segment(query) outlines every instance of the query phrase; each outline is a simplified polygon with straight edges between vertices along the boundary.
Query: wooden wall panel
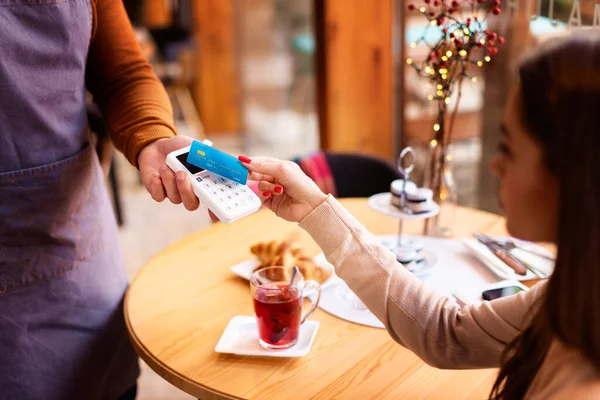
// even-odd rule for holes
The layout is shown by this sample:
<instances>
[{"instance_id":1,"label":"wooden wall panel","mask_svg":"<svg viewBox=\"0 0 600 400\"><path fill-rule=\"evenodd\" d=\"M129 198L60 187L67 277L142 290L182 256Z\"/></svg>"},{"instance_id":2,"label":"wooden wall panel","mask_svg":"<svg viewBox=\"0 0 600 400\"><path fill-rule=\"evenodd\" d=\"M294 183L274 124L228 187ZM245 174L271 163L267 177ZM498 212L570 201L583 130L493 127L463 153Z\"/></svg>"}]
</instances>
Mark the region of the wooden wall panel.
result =
<instances>
[{"instance_id":1,"label":"wooden wall panel","mask_svg":"<svg viewBox=\"0 0 600 400\"><path fill-rule=\"evenodd\" d=\"M321 136L321 144L326 150L356 152L391 158L394 152L393 123L393 88L392 26L394 19L394 0L317 0L315 4L317 31L317 60L318 100Z\"/></svg>"},{"instance_id":2,"label":"wooden wall panel","mask_svg":"<svg viewBox=\"0 0 600 400\"><path fill-rule=\"evenodd\" d=\"M194 95L206 133L239 133L241 129L241 106L236 24L236 0L195 0L192 2L194 16L196 47L195 80Z\"/></svg>"}]
</instances>

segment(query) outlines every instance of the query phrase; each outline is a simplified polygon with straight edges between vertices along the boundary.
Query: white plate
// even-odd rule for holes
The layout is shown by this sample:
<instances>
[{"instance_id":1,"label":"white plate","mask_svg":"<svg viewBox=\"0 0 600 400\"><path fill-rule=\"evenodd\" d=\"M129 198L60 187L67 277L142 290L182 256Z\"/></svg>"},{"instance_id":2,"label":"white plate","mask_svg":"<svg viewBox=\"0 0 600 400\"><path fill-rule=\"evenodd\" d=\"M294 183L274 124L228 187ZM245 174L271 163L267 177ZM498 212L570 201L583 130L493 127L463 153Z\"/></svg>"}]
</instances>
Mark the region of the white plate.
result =
<instances>
[{"instance_id":1,"label":"white plate","mask_svg":"<svg viewBox=\"0 0 600 400\"><path fill-rule=\"evenodd\" d=\"M535 274L528 270L525 275L520 275L514 272L514 270L508 266L494 255L486 246L474 239L463 239L462 242L479 261L493 272L499 277L503 279L522 281L539 278ZM547 261L535 256L532 256L538 259L533 261L530 257L527 261L541 270L550 274L552 270L552 262ZM537 245L536 250L547 253L546 250L538 246ZM531 244L528 246L535 246L535 245Z\"/></svg>"},{"instance_id":2,"label":"white plate","mask_svg":"<svg viewBox=\"0 0 600 400\"><path fill-rule=\"evenodd\" d=\"M351 290L340 278L336 277L328 288L322 292L321 298L319 302L319 308L341 319L367 326L378 328L384 328L384 325L371 313Z\"/></svg>"},{"instance_id":3,"label":"white plate","mask_svg":"<svg viewBox=\"0 0 600 400\"><path fill-rule=\"evenodd\" d=\"M438 261L437 256L431 251L427 249L424 249L424 243L422 237L402 237L402 244L414 245L412 244L417 243L425 260L422 264L415 264L414 267L409 264L403 264L410 272L419 277L425 276L434 268ZM391 235L381 235L376 237L378 237L383 245L390 250L395 253L395 248L397 247L398 237Z\"/></svg>"},{"instance_id":4,"label":"white plate","mask_svg":"<svg viewBox=\"0 0 600 400\"><path fill-rule=\"evenodd\" d=\"M319 322L308 320L301 326L297 344L290 348L279 350L272 350L266 349L259 344L258 330L255 317L251 316L235 316L229 322L215 348L215 352L222 353L250 356L275 357L284 357L288 358L304 356L309 352L319 326Z\"/></svg>"},{"instance_id":5,"label":"white plate","mask_svg":"<svg viewBox=\"0 0 600 400\"><path fill-rule=\"evenodd\" d=\"M252 260L247 260L233 266L230 269L233 273L249 281L255 268L260 265L260 261L257 259L250 259ZM314 257L313 258L317 265L328 270L332 272L332 276L328 280L321 284L321 288L324 289L331 284L332 279L335 275L334 271L334 267L329 263L327 261L323 253L321 253Z\"/></svg>"},{"instance_id":6,"label":"white plate","mask_svg":"<svg viewBox=\"0 0 600 400\"><path fill-rule=\"evenodd\" d=\"M389 216L399 219L424 219L433 217L439 214L439 207L436 203L434 210L426 213L414 214L408 214L403 212L399 209L391 204L391 193L387 192L382 193L371 196L368 200L368 205L375 210Z\"/></svg>"}]
</instances>

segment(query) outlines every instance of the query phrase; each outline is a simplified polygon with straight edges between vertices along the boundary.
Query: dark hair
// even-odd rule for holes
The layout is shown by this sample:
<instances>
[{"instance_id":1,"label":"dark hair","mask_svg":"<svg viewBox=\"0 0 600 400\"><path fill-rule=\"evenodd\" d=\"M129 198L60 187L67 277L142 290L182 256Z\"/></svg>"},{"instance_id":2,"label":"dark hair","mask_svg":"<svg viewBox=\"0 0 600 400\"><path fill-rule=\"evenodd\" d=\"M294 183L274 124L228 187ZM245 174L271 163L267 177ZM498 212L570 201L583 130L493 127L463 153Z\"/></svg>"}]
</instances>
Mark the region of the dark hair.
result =
<instances>
[{"instance_id":1,"label":"dark hair","mask_svg":"<svg viewBox=\"0 0 600 400\"><path fill-rule=\"evenodd\" d=\"M530 134L542 147L547 167L558 180L560 189L557 243L558 252L555 268L529 326L505 349L500 372L490 395L492 399L519 399L523 398L541 365L553 340L560 340L567 346L578 350L600 369L600 128L600 34L594 34L578 33L543 46L523 62L519 68L521 107L521 119Z\"/></svg>"}]
</instances>

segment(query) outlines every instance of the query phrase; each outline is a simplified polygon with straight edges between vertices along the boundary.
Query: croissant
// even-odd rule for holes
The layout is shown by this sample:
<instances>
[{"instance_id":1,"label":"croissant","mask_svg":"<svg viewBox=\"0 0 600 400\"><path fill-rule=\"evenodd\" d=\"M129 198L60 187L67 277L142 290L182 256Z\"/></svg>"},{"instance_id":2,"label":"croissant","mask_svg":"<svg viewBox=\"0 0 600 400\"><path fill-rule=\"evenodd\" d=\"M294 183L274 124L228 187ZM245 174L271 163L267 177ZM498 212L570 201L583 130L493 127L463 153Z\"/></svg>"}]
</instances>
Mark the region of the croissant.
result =
<instances>
[{"instance_id":1,"label":"croissant","mask_svg":"<svg viewBox=\"0 0 600 400\"><path fill-rule=\"evenodd\" d=\"M306 256L302 248L295 243L288 241L275 241L264 242L253 245L249 250L260 260L260 265L255 268L255 271L262 268L272 266L281 266L288 267L284 270L273 270L267 271L267 277L272 280L279 281L285 280L290 278L292 267L297 265L305 280L315 280L320 283L324 282L331 276L331 272L317 265L312 258Z\"/></svg>"}]
</instances>

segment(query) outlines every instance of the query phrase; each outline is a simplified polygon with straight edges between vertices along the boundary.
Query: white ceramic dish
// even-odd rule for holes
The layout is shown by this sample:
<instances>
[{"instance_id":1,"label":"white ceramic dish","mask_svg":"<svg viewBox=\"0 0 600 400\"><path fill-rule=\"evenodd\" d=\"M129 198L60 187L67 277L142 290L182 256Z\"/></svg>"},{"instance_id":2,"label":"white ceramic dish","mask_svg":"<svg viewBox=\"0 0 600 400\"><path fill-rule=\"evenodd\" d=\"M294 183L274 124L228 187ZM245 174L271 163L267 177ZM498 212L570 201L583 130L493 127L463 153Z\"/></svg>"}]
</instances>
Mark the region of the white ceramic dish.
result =
<instances>
[{"instance_id":1,"label":"white ceramic dish","mask_svg":"<svg viewBox=\"0 0 600 400\"><path fill-rule=\"evenodd\" d=\"M301 327L297 344L290 348L279 350L270 350L263 347L259 344L258 330L255 317L251 316L235 316L229 322L215 348L215 352L230 354L247 356L288 358L301 357L307 354L311 347L317 332L319 325L318 321L307 320Z\"/></svg>"}]
</instances>

